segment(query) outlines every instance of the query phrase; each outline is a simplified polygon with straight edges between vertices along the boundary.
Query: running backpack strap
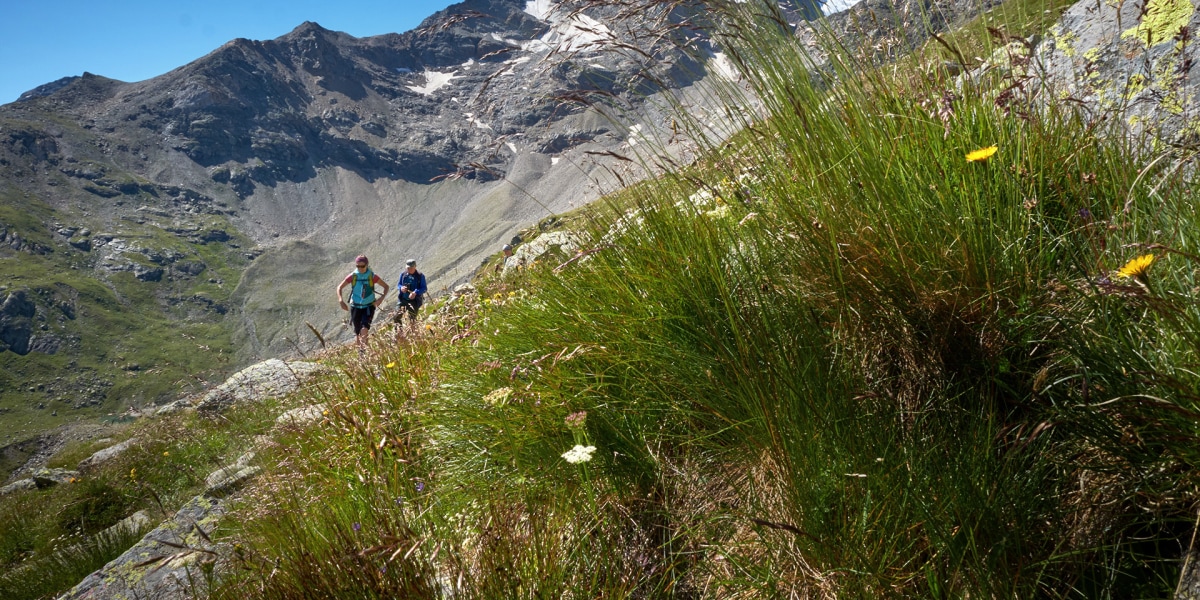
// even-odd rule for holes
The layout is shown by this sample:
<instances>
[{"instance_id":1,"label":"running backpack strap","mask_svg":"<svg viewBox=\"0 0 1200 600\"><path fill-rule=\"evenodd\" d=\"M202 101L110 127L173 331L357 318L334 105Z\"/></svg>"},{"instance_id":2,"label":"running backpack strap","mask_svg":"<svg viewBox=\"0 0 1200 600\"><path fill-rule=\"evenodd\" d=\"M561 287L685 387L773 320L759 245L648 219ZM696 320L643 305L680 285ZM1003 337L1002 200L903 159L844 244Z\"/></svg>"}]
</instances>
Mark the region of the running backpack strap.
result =
<instances>
[{"instance_id":1,"label":"running backpack strap","mask_svg":"<svg viewBox=\"0 0 1200 600\"><path fill-rule=\"evenodd\" d=\"M364 307L374 304L375 297L374 286L373 284L375 276L372 270L368 269L363 273L354 272L355 280L351 300L356 305Z\"/></svg>"}]
</instances>

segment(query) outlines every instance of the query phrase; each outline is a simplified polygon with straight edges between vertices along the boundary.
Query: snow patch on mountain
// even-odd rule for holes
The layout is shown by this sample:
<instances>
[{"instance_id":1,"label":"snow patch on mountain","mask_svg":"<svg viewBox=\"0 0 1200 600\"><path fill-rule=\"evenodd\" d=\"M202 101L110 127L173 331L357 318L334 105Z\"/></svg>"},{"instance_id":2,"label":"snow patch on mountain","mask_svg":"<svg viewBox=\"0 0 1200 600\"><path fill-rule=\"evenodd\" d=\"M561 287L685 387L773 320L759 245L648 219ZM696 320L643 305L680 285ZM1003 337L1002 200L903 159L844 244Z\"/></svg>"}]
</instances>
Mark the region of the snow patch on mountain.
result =
<instances>
[{"instance_id":1,"label":"snow patch on mountain","mask_svg":"<svg viewBox=\"0 0 1200 600\"><path fill-rule=\"evenodd\" d=\"M427 70L423 73L426 81L424 86L406 86L409 90L428 96L447 85L454 79L460 78L461 76L456 75L457 71L453 71L449 73L443 73L435 71Z\"/></svg>"},{"instance_id":2,"label":"snow patch on mountain","mask_svg":"<svg viewBox=\"0 0 1200 600\"><path fill-rule=\"evenodd\" d=\"M539 20L545 21L549 19L551 14L555 8L553 0L528 0L526 4L524 11Z\"/></svg>"},{"instance_id":3,"label":"snow patch on mountain","mask_svg":"<svg viewBox=\"0 0 1200 600\"><path fill-rule=\"evenodd\" d=\"M553 29L542 37L540 41L562 53L583 52L598 50L609 43L616 41L616 36L608 27L596 19L584 14L577 14L566 20L557 23Z\"/></svg>"}]
</instances>

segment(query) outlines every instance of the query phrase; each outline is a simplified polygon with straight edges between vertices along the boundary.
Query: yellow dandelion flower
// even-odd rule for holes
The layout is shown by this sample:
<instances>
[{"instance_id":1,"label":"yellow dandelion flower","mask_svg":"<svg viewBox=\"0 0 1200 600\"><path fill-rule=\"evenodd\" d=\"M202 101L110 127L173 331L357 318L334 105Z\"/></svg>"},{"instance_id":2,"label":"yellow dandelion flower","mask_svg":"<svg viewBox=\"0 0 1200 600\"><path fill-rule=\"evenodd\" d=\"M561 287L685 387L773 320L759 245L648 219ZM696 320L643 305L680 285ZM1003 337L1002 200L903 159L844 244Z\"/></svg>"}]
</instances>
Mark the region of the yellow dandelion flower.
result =
<instances>
[{"instance_id":1,"label":"yellow dandelion flower","mask_svg":"<svg viewBox=\"0 0 1200 600\"><path fill-rule=\"evenodd\" d=\"M1155 254L1146 254L1132 259L1117 272L1117 276L1125 278L1144 278L1149 268L1155 259Z\"/></svg>"},{"instance_id":2,"label":"yellow dandelion flower","mask_svg":"<svg viewBox=\"0 0 1200 600\"><path fill-rule=\"evenodd\" d=\"M397 365L396 364L393 360L393 362L389 362L386 366L386 368L393 368Z\"/></svg>"},{"instance_id":3,"label":"yellow dandelion flower","mask_svg":"<svg viewBox=\"0 0 1200 600\"><path fill-rule=\"evenodd\" d=\"M966 155L966 162L976 162L985 161L997 152L999 148L995 145L983 148L971 152Z\"/></svg>"},{"instance_id":4,"label":"yellow dandelion flower","mask_svg":"<svg viewBox=\"0 0 1200 600\"><path fill-rule=\"evenodd\" d=\"M169 455L169 451L164 451L163 454L164 457L168 457Z\"/></svg>"}]
</instances>

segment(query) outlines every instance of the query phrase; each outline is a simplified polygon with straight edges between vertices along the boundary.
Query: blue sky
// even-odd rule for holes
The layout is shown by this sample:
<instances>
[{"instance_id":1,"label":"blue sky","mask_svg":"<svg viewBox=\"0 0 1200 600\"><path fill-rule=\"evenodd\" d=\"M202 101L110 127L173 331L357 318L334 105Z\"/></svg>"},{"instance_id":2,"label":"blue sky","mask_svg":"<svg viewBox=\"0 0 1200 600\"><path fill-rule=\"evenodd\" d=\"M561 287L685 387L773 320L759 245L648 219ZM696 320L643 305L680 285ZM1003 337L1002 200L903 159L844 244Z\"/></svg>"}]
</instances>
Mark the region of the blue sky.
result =
<instances>
[{"instance_id":1,"label":"blue sky","mask_svg":"<svg viewBox=\"0 0 1200 600\"><path fill-rule=\"evenodd\" d=\"M14 101L21 93L59 78L88 72L123 81L138 81L154 77L200 58L235 37L262 40L280 37L305 21L313 21L328 29L342 31L358 37L408 31L434 12L453 4L456 0L209 0L202 2L191 0L0 0L0 105Z\"/></svg>"}]
</instances>

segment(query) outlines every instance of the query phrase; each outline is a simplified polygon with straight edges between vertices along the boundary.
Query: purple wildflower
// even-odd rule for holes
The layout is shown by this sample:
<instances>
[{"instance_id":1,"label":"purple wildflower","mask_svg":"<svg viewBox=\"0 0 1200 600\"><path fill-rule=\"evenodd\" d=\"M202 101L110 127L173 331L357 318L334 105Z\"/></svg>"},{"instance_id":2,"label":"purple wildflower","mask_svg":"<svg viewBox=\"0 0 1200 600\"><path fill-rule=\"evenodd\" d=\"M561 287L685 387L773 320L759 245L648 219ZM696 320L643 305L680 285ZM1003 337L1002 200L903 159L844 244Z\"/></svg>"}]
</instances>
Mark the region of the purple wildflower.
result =
<instances>
[{"instance_id":1,"label":"purple wildflower","mask_svg":"<svg viewBox=\"0 0 1200 600\"><path fill-rule=\"evenodd\" d=\"M352 529L356 532L360 531L361 527L361 523L356 522L352 524Z\"/></svg>"},{"instance_id":2,"label":"purple wildflower","mask_svg":"<svg viewBox=\"0 0 1200 600\"><path fill-rule=\"evenodd\" d=\"M423 492L425 485L422 481L417 481L415 485L417 493L418 492Z\"/></svg>"},{"instance_id":3,"label":"purple wildflower","mask_svg":"<svg viewBox=\"0 0 1200 600\"><path fill-rule=\"evenodd\" d=\"M572 429L582 429L586 420L587 415L587 411L578 411L565 417L564 421L567 426Z\"/></svg>"}]
</instances>

